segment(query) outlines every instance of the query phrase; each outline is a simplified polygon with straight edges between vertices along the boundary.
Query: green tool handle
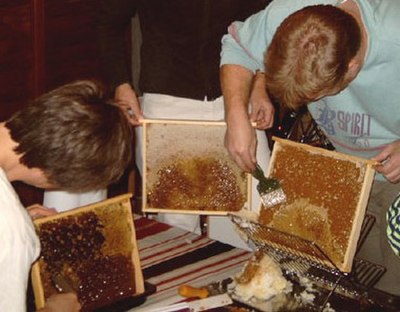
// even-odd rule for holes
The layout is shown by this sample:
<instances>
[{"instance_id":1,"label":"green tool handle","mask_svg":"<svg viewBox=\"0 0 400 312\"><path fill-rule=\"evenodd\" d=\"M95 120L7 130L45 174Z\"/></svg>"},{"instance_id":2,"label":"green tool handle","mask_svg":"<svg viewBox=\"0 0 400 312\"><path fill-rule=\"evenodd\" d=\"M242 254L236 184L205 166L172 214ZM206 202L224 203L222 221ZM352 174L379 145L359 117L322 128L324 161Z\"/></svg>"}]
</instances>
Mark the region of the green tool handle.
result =
<instances>
[{"instance_id":1,"label":"green tool handle","mask_svg":"<svg viewBox=\"0 0 400 312\"><path fill-rule=\"evenodd\" d=\"M257 189L261 195L268 192L281 188L279 183L276 179L272 178L266 178L263 171L261 167L257 164L255 169L252 174L254 178L256 178L259 182L258 186L257 184Z\"/></svg>"}]
</instances>

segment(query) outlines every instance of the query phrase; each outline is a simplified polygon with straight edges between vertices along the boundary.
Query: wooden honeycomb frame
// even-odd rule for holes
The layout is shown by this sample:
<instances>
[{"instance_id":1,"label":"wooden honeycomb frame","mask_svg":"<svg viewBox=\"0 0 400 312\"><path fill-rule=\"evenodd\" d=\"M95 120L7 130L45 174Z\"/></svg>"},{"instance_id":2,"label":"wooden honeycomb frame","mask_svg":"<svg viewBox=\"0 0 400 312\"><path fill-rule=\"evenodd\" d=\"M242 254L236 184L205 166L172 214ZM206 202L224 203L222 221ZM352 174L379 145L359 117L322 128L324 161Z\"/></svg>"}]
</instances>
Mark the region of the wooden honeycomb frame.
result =
<instances>
[{"instance_id":1,"label":"wooden honeycomb frame","mask_svg":"<svg viewBox=\"0 0 400 312\"><path fill-rule=\"evenodd\" d=\"M282 188L288 196L288 202L271 208L261 208L259 223L315 243L325 254L336 268L343 272L351 272L352 265L366 210L368 200L375 173L375 161L360 158L279 138L274 138L275 142L272 154L270 165L266 174L280 180ZM350 201L347 196L351 196Z\"/></svg>"},{"instance_id":2,"label":"wooden honeycomb frame","mask_svg":"<svg viewBox=\"0 0 400 312\"><path fill-rule=\"evenodd\" d=\"M108 248L109 253L107 256L122 254L131 262L132 272L126 272L126 274L130 273L134 275L132 278L135 286L135 292L132 296L141 295L145 290L143 276L141 268L135 231L132 214L131 201L130 203L131 194L125 194L93 204L60 213L53 216L41 218L34 221L35 227L40 238L40 232L41 226L64 220L70 220L70 217L79 217L94 213L100 220L103 227L105 240L101 248ZM45 294L45 280L42 279L51 271L47 271L45 262L41 256L33 265L31 274L36 307L39 309L43 307L46 301ZM119 240L121 244L111 243ZM109 247L104 247L107 243ZM107 305L113 303L109 302Z\"/></svg>"},{"instance_id":3,"label":"wooden honeycomb frame","mask_svg":"<svg viewBox=\"0 0 400 312\"><path fill-rule=\"evenodd\" d=\"M194 214L219 215L226 215L232 210L195 209L196 207L186 209L167 206L168 207L159 207L151 203L149 193L159 181L160 177L158 174L159 170L165 168L170 165L182 161L195 162L195 159L211 157L223 162L227 165L235 177L238 186L240 190L241 195L244 200L244 205L239 209L251 207L251 176L243 172L229 156L224 144L224 137L226 129L226 122L179 120L152 120L148 119L143 121L143 177L142 181L143 185L142 189L143 195L142 208L143 212L173 213ZM202 200L200 195L198 199Z\"/></svg>"}]
</instances>

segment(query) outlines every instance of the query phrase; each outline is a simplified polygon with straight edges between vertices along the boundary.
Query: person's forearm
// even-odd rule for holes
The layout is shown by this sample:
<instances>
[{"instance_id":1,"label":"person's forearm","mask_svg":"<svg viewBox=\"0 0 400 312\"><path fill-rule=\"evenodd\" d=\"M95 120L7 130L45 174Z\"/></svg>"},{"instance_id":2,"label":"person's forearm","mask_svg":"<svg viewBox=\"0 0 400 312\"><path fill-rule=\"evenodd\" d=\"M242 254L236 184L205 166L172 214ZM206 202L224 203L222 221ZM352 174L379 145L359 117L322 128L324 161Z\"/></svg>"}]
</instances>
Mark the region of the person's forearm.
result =
<instances>
[{"instance_id":1,"label":"person's forearm","mask_svg":"<svg viewBox=\"0 0 400 312\"><path fill-rule=\"evenodd\" d=\"M116 86L115 91L116 95L117 94L128 92L135 92L132 87L127 81ZM117 95L116 97L118 98Z\"/></svg>"},{"instance_id":2,"label":"person's forearm","mask_svg":"<svg viewBox=\"0 0 400 312\"><path fill-rule=\"evenodd\" d=\"M274 122L275 108L267 92L266 87L266 81L264 73L260 71L257 71L254 77L253 82L250 98L250 103L251 109L250 118L251 122L256 124L255 127L260 130L264 130L272 127Z\"/></svg>"},{"instance_id":3,"label":"person's forearm","mask_svg":"<svg viewBox=\"0 0 400 312\"><path fill-rule=\"evenodd\" d=\"M121 0L117 1L109 0L101 0L96 9L97 13L96 20L96 32L101 69L105 79L113 88L125 82L130 82L130 72L128 64L126 61L126 32L130 27L135 8L135 2L130 0Z\"/></svg>"},{"instance_id":4,"label":"person's forearm","mask_svg":"<svg viewBox=\"0 0 400 312\"><path fill-rule=\"evenodd\" d=\"M236 65L223 65L221 68L220 80L224 98L225 112L225 119L227 126L225 137L225 146L231 156L241 169L247 172L253 172L256 161L256 138L255 131L250 123L249 112L249 99L253 76L253 72L243 67Z\"/></svg>"},{"instance_id":5,"label":"person's forearm","mask_svg":"<svg viewBox=\"0 0 400 312\"><path fill-rule=\"evenodd\" d=\"M237 114L247 114L251 87L252 87L253 73L249 70L241 66L237 65L223 65L220 70L220 78L222 91L224 99L225 111L225 119L228 123Z\"/></svg>"},{"instance_id":6,"label":"person's forearm","mask_svg":"<svg viewBox=\"0 0 400 312\"><path fill-rule=\"evenodd\" d=\"M263 72L259 71L258 70L254 76L252 91L253 92L257 92L261 91L266 93L266 82L265 75Z\"/></svg>"}]
</instances>

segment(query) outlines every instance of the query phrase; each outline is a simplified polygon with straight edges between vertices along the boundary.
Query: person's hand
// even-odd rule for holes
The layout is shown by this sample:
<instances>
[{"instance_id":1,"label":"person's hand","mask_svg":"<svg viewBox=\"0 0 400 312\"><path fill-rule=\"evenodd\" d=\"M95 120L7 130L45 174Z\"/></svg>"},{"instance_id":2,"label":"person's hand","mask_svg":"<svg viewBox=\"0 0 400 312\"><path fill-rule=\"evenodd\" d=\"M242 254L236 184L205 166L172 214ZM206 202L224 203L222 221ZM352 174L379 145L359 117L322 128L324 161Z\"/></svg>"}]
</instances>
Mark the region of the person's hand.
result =
<instances>
[{"instance_id":1,"label":"person's hand","mask_svg":"<svg viewBox=\"0 0 400 312\"><path fill-rule=\"evenodd\" d=\"M55 294L49 297L46 301L45 306L41 309L36 312L77 312L81 310L81 306L75 293L69 292L71 293L65 293Z\"/></svg>"},{"instance_id":2,"label":"person's hand","mask_svg":"<svg viewBox=\"0 0 400 312\"><path fill-rule=\"evenodd\" d=\"M225 135L225 145L230 155L240 168L246 172L250 172L254 171L256 163L256 150L257 144L256 133L251 123L248 113L251 90L255 80L253 72L239 65L227 64L220 67L220 80L224 99L225 113L225 120L227 125L227 129ZM258 108L253 111L258 111ZM258 115L256 112L254 116Z\"/></svg>"},{"instance_id":3,"label":"person's hand","mask_svg":"<svg viewBox=\"0 0 400 312\"><path fill-rule=\"evenodd\" d=\"M116 102L121 108L125 114L129 122L134 126L140 125L140 120L143 119L143 115L140 109L139 101L135 92L132 88L127 82L116 87L115 92L115 98Z\"/></svg>"},{"instance_id":4,"label":"person's hand","mask_svg":"<svg viewBox=\"0 0 400 312\"><path fill-rule=\"evenodd\" d=\"M243 113L231 114L231 121L227 122L227 130L225 136L225 146L232 158L242 170L249 173L255 171L256 159L256 152L257 142L255 130L250 121L247 112L241 112Z\"/></svg>"},{"instance_id":5,"label":"person's hand","mask_svg":"<svg viewBox=\"0 0 400 312\"><path fill-rule=\"evenodd\" d=\"M43 217L49 216L57 214L57 213L56 209L52 208L48 208L38 204L35 204L28 207L27 206L27 210L32 219L37 219Z\"/></svg>"},{"instance_id":6,"label":"person's hand","mask_svg":"<svg viewBox=\"0 0 400 312\"><path fill-rule=\"evenodd\" d=\"M255 75L250 97L250 103L251 111L250 118L251 122L255 123L255 127L260 130L264 130L272 127L273 125L275 109L267 93L265 83L265 77L263 73L257 71L256 75Z\"/></svg>"},{"instance_id":7,"label":"person's hand","mask_svg":"<svg viewBox=\"0 0 400 312\"><path fill-rule=\"evenodd\" d=\"M381 163L381 165L376 165L376 171L380 173L389 181L393 183L397 183L400 182L400 140L399 140L387 145L384 150L372 159Z\"/></svg>"}]
</instances>

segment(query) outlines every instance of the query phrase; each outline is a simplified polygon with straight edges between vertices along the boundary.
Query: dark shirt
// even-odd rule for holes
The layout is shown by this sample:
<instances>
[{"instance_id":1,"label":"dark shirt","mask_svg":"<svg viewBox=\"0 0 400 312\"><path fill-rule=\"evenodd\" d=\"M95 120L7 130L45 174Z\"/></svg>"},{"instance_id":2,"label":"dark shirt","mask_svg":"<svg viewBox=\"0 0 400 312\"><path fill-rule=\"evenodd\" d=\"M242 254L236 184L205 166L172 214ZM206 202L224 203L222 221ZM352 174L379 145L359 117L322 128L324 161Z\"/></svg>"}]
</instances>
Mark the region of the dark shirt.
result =
<instances>
[{"instance_id":1,"label":"dark shirt","mask_svg":"<svg viewBox=\"0 0 400 312\"><path fill-rule=\"evenodd\" d=\"M271 0L103 0L100 4L98 26L99 44L104 73L111 86L115 87L131 80L126 60L125 41L126 30L130 25L131 18L138 12L142 34L140 88L141 92L166 94L174 96L196 99L214 99L221 95L219 76L219 67L221 44L221 38L225 34L230 23L236 20L242 20L264 8Z\"/></svg>"}]
</instances>

